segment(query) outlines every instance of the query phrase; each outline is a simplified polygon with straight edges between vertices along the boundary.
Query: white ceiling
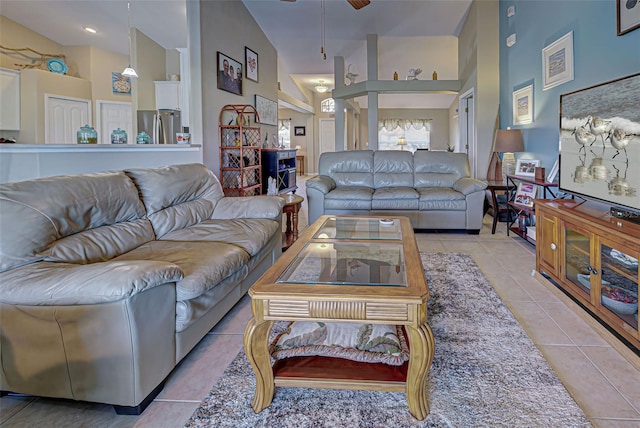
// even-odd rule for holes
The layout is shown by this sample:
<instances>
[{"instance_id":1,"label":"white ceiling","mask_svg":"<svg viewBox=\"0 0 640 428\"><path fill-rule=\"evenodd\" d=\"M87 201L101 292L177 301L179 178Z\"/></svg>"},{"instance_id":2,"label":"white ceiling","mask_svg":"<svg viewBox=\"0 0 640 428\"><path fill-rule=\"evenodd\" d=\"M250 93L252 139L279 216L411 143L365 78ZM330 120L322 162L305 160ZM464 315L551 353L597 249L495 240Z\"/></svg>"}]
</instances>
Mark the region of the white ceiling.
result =
<instances>
[{"instance_id":1,"label":"white ceiling","mask_svg":"<svg viewBox=\"0 0 640 428\"><path fill-rule=\"evenodd\" d=\"M241 0L273 45L277 48L280 62L299 84L313 88L321 78L333 88L333 56L344 56L346 64L353 64L352 70L359 74L358 81L366 77L366 34L376 34L380 37L399 37L458 36L472 0L372 0L371 4L356 11L344 0L325 0L325 48L328 60L323 60L320 53L321 37L321 0L282 1L278 0ZM5 16L63 45L91 45L124 54L128 54L127 23L127 1L121 0L1 0L0 13ZM131 25L137 28L166 49L187 47L186 0L131 0ZM453 100L451 96L408 97L403 95L404 102L391 95L381 96L380 107L447 108ZM91 26L99 32L93 36L86 32L83 26ZM425 70L421 77L430 79L430 70ZM404 78L406 70L399 70L400 78ZM385 52L379 52L380 59L385 56Z\"/></svg>"}]
</instances>

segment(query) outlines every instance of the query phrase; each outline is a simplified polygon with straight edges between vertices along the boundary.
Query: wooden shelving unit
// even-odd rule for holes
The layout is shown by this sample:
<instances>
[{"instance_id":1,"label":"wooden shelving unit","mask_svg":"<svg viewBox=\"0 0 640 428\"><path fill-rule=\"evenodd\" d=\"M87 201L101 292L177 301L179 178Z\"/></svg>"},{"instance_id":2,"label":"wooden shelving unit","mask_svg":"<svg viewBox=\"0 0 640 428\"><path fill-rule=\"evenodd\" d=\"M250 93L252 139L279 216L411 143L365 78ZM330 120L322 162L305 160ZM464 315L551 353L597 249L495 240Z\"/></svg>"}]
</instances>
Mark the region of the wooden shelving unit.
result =
<instances>
[{"instance_id":1,"label":"wooden shelving unit","mask_svg":"<svg viewBox=\"0 0 640 428\"><path fill-rule=\"evenodd\" d=\"M251 196L260 195L262 190L261 175L261 135L259 114L252 105L239 104L237 105L225 105L222 109L219 116L220 146L220 179L223 190L226 196Z\"/></svg>"},{"instance_id":2,"label":"wooden shelving unit","mask_svg":"<svg viewBox=\"0 0 640 428\"><path fill-rule=\"evenodd\" d=\"M526 231L521 231L517 225L514 226L519 216L525 214L529 219L529 224L532 225L531 219L535 214L535 201L533 206L529 206L518 203L514 201L518 185L518 182L530 183L540 187L542 190L542 199L546 199L548 194L553 198L557 197L554 191L558 186L558 183L551 183L544 181L534 179L534 178L516 175L507 175L507 187L509 215L507 217L507 235L512 232L533 245L537 244L535 240L528 237ZM516 215L514 217L509 214L512 212ZM512 221L513 217L516 219Z\"/></svg>"}]
</instances>

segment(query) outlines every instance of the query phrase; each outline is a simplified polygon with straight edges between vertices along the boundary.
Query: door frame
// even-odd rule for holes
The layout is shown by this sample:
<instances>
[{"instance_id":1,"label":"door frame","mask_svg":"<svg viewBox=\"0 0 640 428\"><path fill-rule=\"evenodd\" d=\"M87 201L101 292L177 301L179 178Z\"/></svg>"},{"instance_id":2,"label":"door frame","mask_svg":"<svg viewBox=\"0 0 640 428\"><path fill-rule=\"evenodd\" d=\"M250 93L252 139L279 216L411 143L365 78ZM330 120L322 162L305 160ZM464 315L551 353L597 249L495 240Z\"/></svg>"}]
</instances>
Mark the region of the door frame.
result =
<instances>
[{"instance_id":1,"label":"door frame","mask_svg":"<svg viewBox=\"0 0 640 428\"><path fill-rule=\"evenodd\" d=\"M478 166L477 140L476 136L475 111L475 88L472 88L460 95L459 102L459 116L460 144L459 151L467 153L471 170L471 177L477 178Z\"/></svg>"}]
</instances>

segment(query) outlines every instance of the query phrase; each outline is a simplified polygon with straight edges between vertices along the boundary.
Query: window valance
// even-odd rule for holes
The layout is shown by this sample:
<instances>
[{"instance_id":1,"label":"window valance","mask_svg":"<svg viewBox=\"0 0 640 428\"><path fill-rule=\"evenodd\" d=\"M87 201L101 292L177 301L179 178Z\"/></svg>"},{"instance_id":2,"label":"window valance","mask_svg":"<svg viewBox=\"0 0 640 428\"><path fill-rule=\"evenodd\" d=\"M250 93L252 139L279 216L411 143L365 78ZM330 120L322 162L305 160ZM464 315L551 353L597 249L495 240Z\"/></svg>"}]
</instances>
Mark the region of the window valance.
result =
<instances>
[{"instance_id":1,"label":"window valance","mask_svg":"<svg viewBox=\"0 0 640 428\"><path fill-rule=\"evenodd\" d=\"M399 127L406 131L407 131L412 127L417 130L423 128L429 129L429 122L433 119L384 119L378 121L378 129L381 130L384 128L388 131L391 131Z\"/></svg>"}]
</instances>

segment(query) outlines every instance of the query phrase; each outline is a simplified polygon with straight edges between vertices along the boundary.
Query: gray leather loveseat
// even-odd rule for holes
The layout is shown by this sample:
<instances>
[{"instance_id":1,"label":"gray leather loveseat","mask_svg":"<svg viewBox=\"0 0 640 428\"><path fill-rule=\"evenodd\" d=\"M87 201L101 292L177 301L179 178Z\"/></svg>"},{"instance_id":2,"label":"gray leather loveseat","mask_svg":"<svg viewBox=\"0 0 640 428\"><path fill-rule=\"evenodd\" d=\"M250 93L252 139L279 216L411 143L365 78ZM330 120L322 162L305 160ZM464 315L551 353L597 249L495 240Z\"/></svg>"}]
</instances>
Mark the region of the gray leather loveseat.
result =
<instances>
[{"instance_id":1,"label":"gray leather loveseat","mask_svg":"<svg viewBox=\"0 0 640 428\"><path fill-rule=\"evenodd\" d=\"M252 284L281 255L281 219L284 200L278 197L224 197L217 177L202 164L187 164L154 169L142 169L46 178L0 185L0 391L113 404L118 413L139 414L161 390L166 378L176 365L245 293Z\"/></svg>"},{"instance_id":2,"label":"gray leather loveseat","mask_svg":"<svg viewBox=\"0 0 640 428\"><path fill-rule=\"evenodd\" d=\"M363 215L408 216L416 229L464 229L471 233L478 233L482 226L485 182L470 178L470 170L467 155L462 153L418 151L414 154L408 151L378 151L364 150L358 151L329 152L321 154L319 161L319 175L307 180L306 187L308 205L309 225L323 214L348 215Z\"/></svg>"}]
</instances>

